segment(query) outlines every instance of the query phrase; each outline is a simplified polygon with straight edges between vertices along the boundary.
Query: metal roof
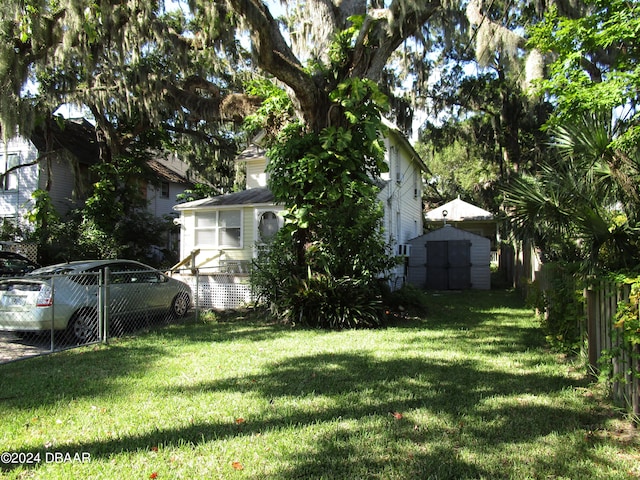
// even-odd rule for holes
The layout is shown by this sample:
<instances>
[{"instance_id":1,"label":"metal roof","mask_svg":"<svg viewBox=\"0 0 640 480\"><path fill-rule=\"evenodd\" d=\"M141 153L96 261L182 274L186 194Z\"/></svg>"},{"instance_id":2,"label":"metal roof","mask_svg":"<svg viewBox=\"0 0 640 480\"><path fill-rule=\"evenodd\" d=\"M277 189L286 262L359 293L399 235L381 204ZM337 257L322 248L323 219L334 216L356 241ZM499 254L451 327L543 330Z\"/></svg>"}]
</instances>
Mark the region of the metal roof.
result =
<instances>
[{"instance_id":1,"label":"metal roof","mask_svg":"<svg viewBox=\"0 0 640 480\"><path fill-rule=\"evenodd\" d=\"M254 188L241 191L188 202L174 206L175 211L214 207L242 205L267 204L273 204L274 200L273 193L266 187Z\"/></svg>"},{"instance_id":2,"label":"metal roof","mask_svg":"<svg viewBox=\"0 0 640 480\"><path fill-rule=\"evenodd\" d=\"M493 214L481 208L457 198L435 209L431 210L424 215L427 222L442 221L446 218L447 221L482 221L493 220L494 218ZM445 218L444 211L448 212L447 213Z\"/></svg>"}]
</instances>

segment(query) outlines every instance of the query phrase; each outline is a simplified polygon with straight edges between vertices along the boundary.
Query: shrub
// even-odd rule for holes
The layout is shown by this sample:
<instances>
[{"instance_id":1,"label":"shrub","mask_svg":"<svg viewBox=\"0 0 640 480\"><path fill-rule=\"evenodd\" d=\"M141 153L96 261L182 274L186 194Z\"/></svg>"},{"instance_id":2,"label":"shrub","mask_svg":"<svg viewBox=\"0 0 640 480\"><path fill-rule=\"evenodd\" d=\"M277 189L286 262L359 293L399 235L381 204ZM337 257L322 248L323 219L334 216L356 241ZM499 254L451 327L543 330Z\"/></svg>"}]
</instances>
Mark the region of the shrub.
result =
<instances>
[{"instance_id":1,"label":"shrub","mask_svg":"<svg viewBox=\"0 0 640 480\"><path fill-rule=\"evenodd\" d=\"M313 327L335 329L373 327L382 325L385 317L385 308L382 300L384 280L366 276L358 278L347 276L337 277L326 272L314 272L309 268L304 272L296 265L293 252L288 244L286 235L277 235L275 241L271 243L268 251L263 251L254 262L251 281L257 301L268 306L273 314L281 320L290 323L299 323Z\"/></svg>"},{"instance_id":2,"label":"shrub","mask_svg":"<svg viewBox=\"0 0 640 480\"><path fill-rule=\"evenodd\" d=\"M555 263L545 265L543 272L543 280L537 280L532 283L528 292L527 304L536 309L547 341L551 346L561 351L577 351L580 347L580 332L579 325L584 315L584 307L583 288L580 277L577 273L578 265Z\"/></svg>"},{"instance_id":3,"label":"shrub","mask_svg":"<svg viewBox=\"0 0 640 480\"><path fill-rule=\"evenodd\" d=\"M335 329L373 327L379 326L383 323L384 311L380 286L358 279L346 278L337 278L324 274L314 274L304 279L295 279L292 284L293 290L291 297L281 307L288 309L290 318L297 319L308 326L320 328Z\"/></svg>"}]
</instances>

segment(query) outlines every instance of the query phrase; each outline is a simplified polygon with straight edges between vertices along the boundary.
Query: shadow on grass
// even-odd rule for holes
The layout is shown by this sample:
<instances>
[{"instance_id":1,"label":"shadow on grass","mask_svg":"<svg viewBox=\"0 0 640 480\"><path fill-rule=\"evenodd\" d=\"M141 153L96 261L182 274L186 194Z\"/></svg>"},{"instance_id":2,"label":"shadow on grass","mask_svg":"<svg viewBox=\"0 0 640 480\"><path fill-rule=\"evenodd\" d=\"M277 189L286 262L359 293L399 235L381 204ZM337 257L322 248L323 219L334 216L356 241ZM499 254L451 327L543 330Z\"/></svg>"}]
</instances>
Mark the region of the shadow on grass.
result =
<instances>
[{"instance_id":1,"label":"shadow on grass","mask_svg":"<svg viewBox=\"0 0 640 480\"><path fill-rule=\"evenodd\" d=\"M373 352L325 353L294 356L269 364L257 374L187 385L157 386L158 395L193 395L246 393L263 400L262 412L239 425L231 421L213 420L172 428L158 428L143 434L58 446L60 450L90 452L93 459L107 459L122 452L148 451L156 445L198 444L267 432L289 431L292 425L301 430L323 423L336 426L317 435L307 454L293 454L271 478L393 478L509 478L509 468L485 467L459 455L463 446L477 455L551 435L579 434L587 427L604 421L606 415L586 402L576 407L558 400L562 392L574 388L576 383L561 375L492 369L472 358L450 358L445 350L429 358L407 355L402 358L381 358ZM283 326L239 322L174 326L141 339L139 344L117 345L84 354L93 366L82 368L82 355L56 357L47 384L41 383L33 399L23 397L27 391L14 390L18 397L1 399L16 407L35 405L73 390L74 395L94 395L115 387L110 381L115 377L134 374L156 364L165 355L170 355L172 342L251 342L276 338L291 330ZM415 330L414 344L425 340L419 337L424 329L457 328L472 353L476 349L503 354L541 346L527 326L524 330L510 324L502 327L491 308L499 306L496 299L483 305L435 305L425 320L405 321L401 327ZM587 459L596 454L581 443L562 445L567 454L551 458L532 452L528 460L550 471L576 478L588 476L584 461L568 464L577 454ZM376 438L376 444L388 444L386 452L371 452L366 438ZM455 318L431 318L432 313L452 311ZM555 397L553 402L535 402L536 397ZM341 428L342 421L362 427ZM390 412L405 412L399 421ZM494 399L504 399L504 404L492 405ZM408 445L412 446L410 452L399 451ZM606 463L606 458L597 457L599 464ZM24 450L27 454L45 451ZM330 399L323 403L315 403L319 399Z\"/></svg>"},{"instance_id":2,"label":"shadow on grass","mask_svg":"<svg viewBox=\"0 0 640 480\"><path fill-rule=\"evenodd\" d=\"M0 394L0 409L13 408L29 409L52 404L66 398L76 398L119 393L117 379L124 376L135 375L146 370L158 360L168 354L167 349L149 345L125 344L113 343L107 347L99 345L87 347L30 359L6 365L0 365L0 383L2 387Z\"/></svg>"},{"instance_id":3,"label":"shadow on grass","mask_svg":"<svg viewBox=\"0 0 640 480\"><path fill-rule=\"evenodd\" d=\"M600 420L591 413L557 403L553 405L517 404L487 410L482 406L486 398L531 395L552 395L573 386L565 377L486 371L472 361L447 362L444 358L431 361L416 358L380 361L370 354L320 354L296 357L274 363L261 374L188 386L169 387L169 393L184 395L220 392L257 394L263 399L264 407L261 414L241 425L221 421L203 422L178 428L162 428L140 435L58 447L62 450L91 452L92 459L107 458L124 451L148 451L155 445L195 444L245 435L253 435L290 429L291 425L303 429L320 424L350 421L363 424L364 431L338 428L322 435L310 447L315 453L285 463L294 466L277 473L276 478L315 478L333 471L338 478L352 478L389 469L389 454L379 456L367 451L366 435L388 443L391 451L397 441L422 446L404 463L391 462L401 478L423 478L425 472L438 478L485 477L495 475L463 460L456 453L460 448L463 434L467 444L496 447L502 444L525 442L538 437L575 431ZM449 425L446 429L434 428L410 416L412 411L425 411ZM304 406L320 397L331 399L330 405L316 410ZM406 417L398 422L389 412L405 412Z\"/></svg>"},{"instance_id":4,"label":"shadow on grass","mask_svg":"<svg viewBox=\"0 0 640 480\"><path fill-rule=\"evenodd\" d=\"M292 329L281 325L269 325L252 321L243 321L219 323L206 323L192 321L152 330L134 338L127 337L111 339L108 345L98 344L32 358L6 365L0 364L0 408L32 408L50 404L66 397L80 398L85 397L117 394L119 388L124 388L120 378L140 375L150 369L156 369L163 359L171 357L173 353L172 346L187 343L203 343L255 342L278 338Z\"/></svg>"}]
</instances>

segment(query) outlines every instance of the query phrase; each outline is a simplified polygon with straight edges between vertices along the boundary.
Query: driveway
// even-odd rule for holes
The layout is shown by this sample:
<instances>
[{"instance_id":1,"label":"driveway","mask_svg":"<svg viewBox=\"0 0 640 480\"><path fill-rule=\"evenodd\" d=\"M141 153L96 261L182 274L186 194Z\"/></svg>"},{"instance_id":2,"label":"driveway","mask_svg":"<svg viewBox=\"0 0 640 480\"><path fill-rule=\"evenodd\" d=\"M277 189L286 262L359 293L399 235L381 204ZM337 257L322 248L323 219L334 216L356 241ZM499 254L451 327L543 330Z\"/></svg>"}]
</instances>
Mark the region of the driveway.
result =
<instances>
[{"instance_id":1,"label":"driveway","mask_svg":"<svg viewBox=\"0 0 640 480\"><path fill-rule=\"evenodd\" d=\"M29 335L22 338L11 332L0 332L0 364L15 360L38 355L49 352L51 347L49 334L40 336Z\"/></svg>"}]
</instances>

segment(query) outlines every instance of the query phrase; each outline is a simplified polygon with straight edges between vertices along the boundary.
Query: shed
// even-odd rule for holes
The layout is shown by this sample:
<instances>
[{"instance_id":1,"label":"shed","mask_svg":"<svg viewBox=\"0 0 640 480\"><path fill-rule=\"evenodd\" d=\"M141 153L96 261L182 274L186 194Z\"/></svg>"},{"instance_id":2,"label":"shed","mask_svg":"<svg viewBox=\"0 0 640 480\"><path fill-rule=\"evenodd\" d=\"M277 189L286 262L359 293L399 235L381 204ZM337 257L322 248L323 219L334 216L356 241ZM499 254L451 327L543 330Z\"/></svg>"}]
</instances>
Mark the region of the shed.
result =
<instances>
[{"instance_id":1,"label":"shed","mask_svg":"<svg viewBox=\"0 0 640 480\"><path fill-rule=\"evenodd\" d=\"M491 243L488 238L446 224L444 227L413 239L408 242L411 246L410 253L408 260L407 282L421 288L440 290L481 289L490 289L490 273Z\"/></svg>"}]
</instances>

